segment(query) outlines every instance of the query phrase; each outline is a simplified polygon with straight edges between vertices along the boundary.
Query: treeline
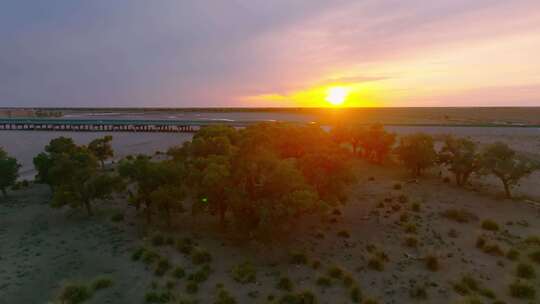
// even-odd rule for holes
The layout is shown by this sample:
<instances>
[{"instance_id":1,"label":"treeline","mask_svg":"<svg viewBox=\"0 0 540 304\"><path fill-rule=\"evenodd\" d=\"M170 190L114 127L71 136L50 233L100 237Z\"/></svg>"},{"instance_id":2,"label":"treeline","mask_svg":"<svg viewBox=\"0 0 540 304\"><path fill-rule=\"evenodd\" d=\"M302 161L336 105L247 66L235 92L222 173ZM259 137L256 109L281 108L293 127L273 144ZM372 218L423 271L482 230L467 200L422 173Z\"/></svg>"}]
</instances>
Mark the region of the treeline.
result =
<instances>
[{"instance_id":1,"label":"treeline","mask_svg":"<svg viewBox=\"0 0 540 304\"><path fill-rule=\"evenodd\" d=\"M150 223L164 222L170 227L179 213L189 212L194 215L205 213L216 217L220 223L250 234L268 235L292 227L298 219L309 214L325 214L326 210L347 200L347 186L355 181L351 163L357 157L374 163L399 162L415 176L420 176L428 169L435 166L446 167L455 177L456 185L467 185L471 176L492 174L502 181L507 197L511 197L511 190L521 179L539 168L539 164L520 155L504 144L496 143L482 148L467 138L445 137L440 149L436 149L434 140L430 135L419 133L397 137L379 125L365 127L353 125L336 126L329 133L315 125L276 123L263 123L240 130L230 127L218 125L203 128L196 133L192 140L171 148L161 160L144 155L126 157L115 166L106 167L106 161L114 156L110 136L96 139L87 145L76 145L71 138L60 137L52 140L33 160L37 173L36 182L48 184L53 192L52 205L58 207L67 205L84 208L92 215L94 201L112 199L115 194L128 198L128 202ZM0 149L0 188L6 195L6 188L15 185L20 165Z\"/></svg>"},{"instance_id":2,"label":"treeline","mask_svg":"<svg viewBox=\"0 0 540 304\"><path fill-rule=\"evenodd\" d=\"M436 151L434 138L428 134L420 133L402 136L396 144L396 135L385 131L382 125L374 125L367 127L356 125L341 125L334 128L331 133L333 138L336 142L349 144L353 153L372 162L381 164L386 161L396 160L409 170L416 177L421 176L425 170L435 166L443 167L453 174L457 185L464 186L468 184L470 177L474 175L481 176L492 175L499 179L503 185L507 197L512 198L511 190L523 178L540 169L539 162L519 154L504 143L496 142L482 148L468 138L457 138L450 135L444 136L442 147Z\"/></svg>"}]
</instances>

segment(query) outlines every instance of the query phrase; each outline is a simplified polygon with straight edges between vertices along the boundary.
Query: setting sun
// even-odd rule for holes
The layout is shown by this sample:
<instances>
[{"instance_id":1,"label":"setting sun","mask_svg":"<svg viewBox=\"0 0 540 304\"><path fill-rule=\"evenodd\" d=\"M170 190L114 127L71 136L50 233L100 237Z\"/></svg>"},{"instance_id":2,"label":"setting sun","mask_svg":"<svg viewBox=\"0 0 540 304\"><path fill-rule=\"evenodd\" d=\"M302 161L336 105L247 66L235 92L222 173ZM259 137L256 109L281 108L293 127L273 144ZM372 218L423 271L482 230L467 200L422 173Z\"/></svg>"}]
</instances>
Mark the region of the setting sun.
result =
<instances>
[{"instance_id":1,"label":"setting sun","mask_svg":"<svg viewBox=\"0 0 540 304\"><path fill-rule=\"evenodd\" d=\"M328 89L327 94L325 100L327 101L333 105L337 106L342 105L345 101L348 95L348 91L346 88L342 87L332 87Z\"/></svg>"}]
</instances>

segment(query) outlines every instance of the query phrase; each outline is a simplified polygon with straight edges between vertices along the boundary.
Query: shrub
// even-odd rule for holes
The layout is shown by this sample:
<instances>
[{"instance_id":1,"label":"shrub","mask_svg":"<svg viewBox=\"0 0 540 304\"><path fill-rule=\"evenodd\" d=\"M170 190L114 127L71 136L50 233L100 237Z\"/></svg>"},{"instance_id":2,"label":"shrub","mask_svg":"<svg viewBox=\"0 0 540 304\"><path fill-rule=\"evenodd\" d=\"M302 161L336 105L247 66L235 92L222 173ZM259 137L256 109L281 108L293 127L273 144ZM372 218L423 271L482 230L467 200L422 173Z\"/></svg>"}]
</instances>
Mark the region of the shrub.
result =
<instances>
[{"instance_id":1,"label":"shrub","mask_svg":"<svg viewBox=\"0 0 540 304\"><path fill-rule=\"evenodd\" d=\"M124 214L120 212L118 212L111 216L111 221L116 222L120 222L124 220Z\"/></svg>"},{"instance_id":2,"label":"shrub","mask_svg":"<svg viewBox=\"0 0 540 304\"><path fill-rule=\"evenodd\" d=\"M486 239L482 236L479 236L477 239L476 243L476 247L480 249L482 249L487 243Z\"/></svg>"},{"instance_id":3,"label":"shrub","mask_svg":"<svg viewBox=\"0 0 540 304\"><path fill-rule=\"evenodd\" d=\"M169 303L172 299L173 298L171 293L167 292L160 292L150 291L145 294L145 299L146 303Z\"/></svg>"},{"instance_id":4,"label":"shrub","mask_svg":"<svg viewBox=\"0 0 540 304\"><path fill-rule=\"evenodd\" d=\"M240 264L234 267L233 266L232 273L233 279L238 282L243 284L255 282L256 278L256 273L257 273L255 268L250 262L246 261L246 262Z\"/></svg>"},{"instance_id":5,"label":"shrub","mask_svg":"<svg viewBox=\"0 0 540 304\"><path fill-rule=\"evenodd\" d=\"M355 282L353 278L350 274L344 274L342 279L343 283L346 287L351 287Z\"/></svg>"},{"instance_id":6,"label":"shrub","mask_svg":"<svg viewBox=\"0 0 540 304\"><path fill-rule=\"evenodd\" d=\"M304 291L296 294L290 293L286 294L281 297L278 303L281 304L313 304L317 303L317 301L315 295L310 291Z\"/></svg>"},{"instance_id":7,"label":"shrub","mask_svg":"<svg viewBox=\"0 0 540 304\"><path fill-rule=\"evenodd\" d=\"M516 274L519 278L530 279L534 278L536 277L535 268L530 265L522 263L521 263L517 265L516 270Z\"/></svg>"},{"instance_id":8,"label":"shrub","mask_svg":"<svg viewBox=\"0 0 540 304\"><path fill-rule=\"evenodd\" d=\"M340 230L342 231L339 231L337 235L340 237L347 238L351 237L350 236L349 232L345 230Z\"/></svg>"},{"instance_id":9,"label":"shrub","mask_svg":"<svg viewBox=\"0 0 540 304\"><path fill-rule=\"evenodd\" d=\"M402 185L399 183L397 183L393 185L393 189L396 190L400 190L402 189Z\"/></svg>"},{"instance_id":10,"label":"shrub","mask_svg":"<svg viewBox=\"0 0 540 304\"><path fill-rule=\"evenodd\" d=\"M158 262L155 272L155 275L159 276L163 276L170 268L171 267L169 262L168 259L164 258L161 258Z\"/></svg>"},{"instance_id":11,"label":"shrub","mask_svg":"<svg viewBox=\"0 0 540 304\"><path fill-rule=\"evenodd\" d=\"M152 237L151 241L153 246L159 246L157 247L164 245L165 241L165 238L160 234L156 234Z\"/></svg>"},{"instance_id":12,"label":"shrub","mask_svg":"<svg viewBox=\"0 0 540 304\"><path fill-rule=\"evenodd\" d=\"M354 286L356 287L351 288L350 293L350 297L352 302L355 303L360 303L362 300L362 294L361 290L358 287Z\"/></svg>"},{"instance_id":13,"label":"shrub","mask_svg":"<svg viewBox=\"0 0 540 304\"><path fill-rule=\"evenodd\" d=\"M402 212L404 213L400 214L400 222L407 222L409 220L409 216L406 212Z\"/></svg>"},{"instance_id":14,"label":"shrub","mask_svg":"<svg viewBox=\"0 0 540 304\"><path fill-rule=\"evenodd\" d=\"M483 246L482 251L487 254L495 256L504 256L504 253L502 249L500 248L498 244L487 244Z\"/></svg>"},{"instance_id":15,"label":"shrub","mask_svg":"<svg viewBox=\"0 0 540 304\"><path fill-rule=\"evenodd\" d=\"M540 250L536 251L535 251L529 254L529 258L533 261L539 264L540 264Z\"/></svg>"},{"instance_id":16,"label":"shrub","mask_svg":"<svg viewBox=\"0 0 540 304\"><path fill-rule=\"evenodd\" d=\"M540 246L540 237L538 236L530 236L526 238L524 242L528 245L535 245Z\"/></svg>"},{"instance_id":17,"label":"shrub","mask_svg":"<svg viewBox=\"0 0 540 304\"><path fill-rule=\"evenodd\" d=\"M421 207L420 203L416 202L414 202L413 204L412 202L411 209L411 210L415 212L419 212L421 211Z\"/></svg>"},{"instance_id":18,"label":"shrub","mask_svg":"<svg viewBox=\"0 0 540 304\"><path fill-rule=\"evenodd\" d=\"M183 238L185 239L177 240L176 244L176 248L179 252L184 254L187 255L191 254L192 251L194 246L193 241L189 238Z\"/></svg>"},{"instance_id":19,"label":"shrub","mask_svg":"<svg viewBox=\"0 0 540 304\"><path fill-rule=\"evenodd\" d=\"M518 259L520 255L520 252L514 249L509 249L506 255L506 256L508 259L514 261Z\"/></svg>"},{"instance_id":20,"label":"shrub","mask_svg":"<svg viewBox=\"0 0 540 304\"><path fill-rule=\"evenodd\" d=\"M464 209L449 209L440 213L441 216L448 219L461 223L467 223L472 221L476 221L478 218L475 214L471 212Z\"/></svg>"},{"instance_id":21,"label":"shrub","mask_svg":"<svg viewBox=\"0 0 540 304\"><path fill-rule=\"evenodd\" d=\"M99 290L111 287L113 285L113 281L109 278L105 277L95 279L92 283L92 290L96 291Z\"/></svg>"},{"instance_id":22,"label":"shrub","mask_svg":"<svg viewBox=\"0 0 540 304\"><path fill-rule=\"evenodd\" d=\"M142 261L147 264L152 264L155 260L159 258L159 256L156 252L149 250L145 250L143 255L142 257Z\"/></svg>"},{"instance_id":23,"label":"shrub","mask_svg":"<svg viewBox=\"0 0 540 304\"><path fill-rule=\"evenodd\" d=\"M417 247L418 243L418 240L414 237L406 237L405 242L404 240L404 245L408 247Z\"/></svg>"},{"instance_id":24,"label":"shrub","mask_svg":"<svg viewBox=\"0 0 540 304\"><path fill-rule=\"evenodd\" d=\"M427 294L426 288L423 286L416 286L409 290L409 296L414 299L427 299L428 295Z\"/></svg>"},{"instance_id":25,"label":"shrub","mask_svg":"<svg viewBox=\"0 0 540 304\"><path fill-rule=\"evenodd\" d=\"M180 279L184 277L185 275L185 271L182 267L178 266L174 269L173 274L173 276L178 279Z\"/></svg>"},{"instance_id":26,"label":"shrub","mask_svg":"<svg viewBox=\"0 0 540 304\"><path fill-rule=\"evenodd\" d=\"M287 277L282 277L278 280L277 287L278 289L287 291L291 291L293 288L293 284L291 280Z\"/></svg>"},{"instance_id":27,"label":"shrub","mask_svg":"<svg viewBox=\"0 0 540 304\"><path fill-rule=\"evenodd\" d=\"M515 281L515 282L509 285L510 295L515 298L524 299L534 299L536 296L536 292L535 288L531 285L520 281Z\"/></svg>"},{"instance_id":28,"label":"shrub","mask_svg":"<svg viewBox=\"0 0 540 304\"><path fill-rule=\"evenodd\" d=\"M383 260L377 257L371 257L368 261L368 267L371 269L378 271L383 271L384 269L384 265Z\"/></svg>"},{"instance_id":29,"label":"shrub","mask_svg":"<svg viewBox=\"0 0 540 304\"><path fill-rule=\"evenodd\" d=\"M194 248L191 254L192 262L196 265L198 265L211 262L212 258L209 252L201 248L196 247L198 248Z\"/></svg>"},{"instance_id":30,"label":"shrub","mask_svg":"<svg viewBox=\"0 0 540 304\"><path fill-rule=\"evenodd\" d=\"M434 165L437 156L434 148L433 139L430 135L419 133L417 134L407 135L400 138L399 146L396 149L396 153L401 161L416 177L421 176L424 170Z\"/></svg>"},{"instance_id":31,"label":"shrub","mask_svg":"<svg viewBox=\"0 0 540 304\"><path fill-rule=\"evenodd\" d=\"M186 284L186 292L189 294L194 294L198 292L198 284L195 282L191 281Z\"/></svg>"},{"instance_id":32,"label":"shrub","mask_svg":"<svg viewBox=\"0 0 540 304\"><path fill-rule=\"evenodd\" d=\"M499 230L499 226L495 221L487 219L482 222L481 226L484 230L493 231L497 231Z\"/></svg>"},{"instance_id":33,"label":"shrub","mask_svg":"<svg viewBox=\"0 0 540 304\"><path fill-rule=\"evenodd\" d=\"M209 266L207 265L205 265L202 267L197 271L188 275L187 279L190 281L198 283L201 283L207 280L210 274L211 270Z\"/></svg>"},{"instance_id":34,"label":"shrub","mask_svg":"<svg viewBox=\"0 0 540 304\"><path fill-rule=\"evenodd\" d=\"M400 194L398 197L398 202L402 204L403 204L407 203L409 199L408 198L405 194Z\"/></svg>"},{"instance_id":35,"label":"shrub","mask_svg":"<svg viewBox=\"0 0 540 304\"><path fill-rule=\"evenodd\" d=\"M226 290L222 289L220 289L218 293L218 296L214 304L236 304L237 302Z\"/></svg>"},{"instance_id":36,"label":"shrub","mask_svg":"<svg viewBox=\"0 0 540 304\"><path fill-rule=\"evenodd\" d=\"M301 264L306 264L308 263L308 259L306 254L302 252L296 251L294 251L290 253L291 263L294 264L300 265Z\"/></svg>"},{"instance_id":37,"label":"shrub","mask_svg":"<svg viewBox=\"0 0 540 304\"><path fill-rule=\"evenodd\" d=\"M438 271L440 267L439 262L437 257L433 255L428 255L425 259L426 267L431 271Z\"/></svg>"},{"instance_id":38,"label":"shrub","mask_svg":"<svg viewBox=\"0 0 540 304\"><path fill-rule=\"evenodd\" d=\"M405 226L405 232L407 233L411 233L413 234L417 232L417 228L416 224L410 223Z\"/></svg>"},{"instance_id":39,"label":"shrub","mask_svg":"<svg viewBox=\"0 0 540 304\"><path fill-rule=\"evenodd\" d=\"M68 284L63 287L60 293L59 297L60 303L71 304L76 304L81 303L91 298L92 294L91 290L86 286L81 284L71 283L73 284Z\"/></svg>"},{"instance_id":40,"label":"shrub","mask_svg":"<svg viewBox=\"0 0 540 304\"><path fill-rule=\"evenodd\" d=\"M332 266L328 271L328 275L333 278L337 279L342 277L343 275L343 271L340 267L336 266Z\"/></svg>"},{"instance_id":41,"label":"shrub","mask_svg":"<svg viewBox=\"0 0 540 304\"><path fill-rule=\"evenodd\" d=\"M134 261L140 260L140 259L143 255L145 251L146 250L142 247L140 248L139 248L134 252L133 253L131 257Z\"/></svg>"},{"instance_id":42,"label":"shrub","mask_svg":"<svg viewBox=\"0 0 540 304\"><path fill-rule=\"evenodd\" d=\"M317 285L323 287L328 287L332 286L332 282L331 278L324 276L322 276L318 278L316 282Z\"/></svg>"},{"instance_id":43,"label":"shrub","mask_svg":"<svg viewBox=\"0 0 540 304\"><path fill-rule=\"evenodd\" d=\"M318 260L314 260L311 264L312 268L315 269L319 269L321 265L321 262Z\"/></svg>"}]
</instances>

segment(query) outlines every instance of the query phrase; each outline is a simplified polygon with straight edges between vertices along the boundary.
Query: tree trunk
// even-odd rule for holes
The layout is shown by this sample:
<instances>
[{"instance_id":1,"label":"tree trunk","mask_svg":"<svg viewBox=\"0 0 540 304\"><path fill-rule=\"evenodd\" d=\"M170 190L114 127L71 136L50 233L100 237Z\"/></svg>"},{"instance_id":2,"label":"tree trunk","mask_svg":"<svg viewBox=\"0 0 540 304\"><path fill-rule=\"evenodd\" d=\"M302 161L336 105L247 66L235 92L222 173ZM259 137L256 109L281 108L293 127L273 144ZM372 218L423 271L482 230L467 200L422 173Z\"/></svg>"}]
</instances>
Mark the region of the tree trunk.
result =
<instances>
[{"instance_id":1,"label":"tree trunk","mask_svg":"<svg viewBox=\"0 0 540 304\"><path fill-rule=\"evenodd\" d=\"M89 201L85 201L84 204L86 208L88 215L91 216L93 215L93 213L90 202Z\"/></svg>"},{"instance_id":2,"label":"tree trunk","mask_svg":"<svg viewBox=\"0 0 540 304\"><path fill-rule=\"evenodd\" d=\"M169 208L165 208L166 220L167 224L167 228L169 228L170 229L172 225L171 224L171 213Z\"/></svg>"},{"instance_id":3,"label":"tree trunk","mask_svg":"<svg viewBox=\"0 0 540 304\"><path fill-rule=\"evenodd\" d=\"M225 216L227 208L224 206L220 206L219 208L219 212L220 220L219 218L220 225L221 227L225 227Z\"/></svg>"},{"instance_id":4,"label":"tree trunk","mask_svg":"<svg viewBox=\"0 0 540 304\"><path fill-rule=\"evenodd\" d=\"M6 199L7 195L7 192L5 188L2 188L1 190L3 194L3 195Z\"/></svg>"},{"instance_id":5,"label":"tree trunk","mask_svg":"<svg viewBox=\"0 0 540 304\"><path fill-rule=\"evenodd\" d=\"M462 182L460 173L455 173L455 177L456 183L458 186L462 186L461 185Z\"/></svg>"},{"instance_id":6,"label":"tree trunk","mask_svg":"<svg viewBox=\"0 0 540 304\"><path fill-rule=\"evenodd\" d=\"M104 170L105 168L104 160L100 160L101 165L101 169Z\"/></svg>"},{"instance_id":7,"label":"tree trunk","mask_svg":"<svg viewBox=\"0 0 540 304\"><path fill-rule=\"evenodd\" d=\"M512 198L509 183L504 180L502 181L504 186L506 197L510 199Z\"/></svg>"}]
</instances>

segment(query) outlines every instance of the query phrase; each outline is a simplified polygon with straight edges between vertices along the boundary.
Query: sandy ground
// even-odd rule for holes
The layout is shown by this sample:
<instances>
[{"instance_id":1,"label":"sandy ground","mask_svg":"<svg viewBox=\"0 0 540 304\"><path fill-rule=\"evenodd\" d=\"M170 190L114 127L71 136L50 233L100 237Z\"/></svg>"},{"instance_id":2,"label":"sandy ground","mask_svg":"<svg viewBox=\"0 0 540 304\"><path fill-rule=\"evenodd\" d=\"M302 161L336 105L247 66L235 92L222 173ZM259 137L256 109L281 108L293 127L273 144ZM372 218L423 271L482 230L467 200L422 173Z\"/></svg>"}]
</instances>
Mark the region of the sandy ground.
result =
<instances>
[{"instance_id":1,"label":"sandy ground","mask_svg":"<svg viewBox=\"0 0 540 304\"><path fill-rule=\"evenodd\" d=\"M212 254L211 273L195 295L185 293L186 278L175 280L171 291L179 298L197 299L202 303L214 303L217 293L216 285L220 284L241 303L276 303L267 300L272 294L276 299L286 293L276 288L278 278L285 275L290 278L296 291L309 290L317 295L319 303L351 303L349 291L339 280L333 279L332 287L317 286L316 279L327 274L329 267L337 266L354 278L365 297L372 297L382 303L416 303L409 292L422 285L427 293L426 303L456 303L465 298L453 290L452 284L468 273L495 293L497 298L508 303L538 303L513 299L509 296L508 285L516 279L515 268L518 262L484 253L475 246L477 238L482 235L491 243L497 243L505 252L511 248L520 248L522 261L534 266L540 275L540 266L526 258L534 247L518 247L523 239L533 235L540 236L540 209L524 200L508 200L501 198L501 185L491 186L482 181L474 181L474 189L462 189L444 182L434 174L415 183L399 168L390 167L384 168L359 162L358 169L359 182L351 188L350 201L325 221L310 217L297 224L284 239L270 247L254 243L239 243L219 230L214 218L180 216L173 231L163 233L177 239L188 237ZM97 206L98 214L89 219L82 210L52 209L47 205L49 193L47 187L35 185L11 194L11 198L0 200L0 303L45 303L54 299L63 283L72 281L89 282L99 276L106 275L114 281L114 286L98 293L86 303L144 303L144 294L152 289L152 281L157 284L157 291L165 290L165 284L172 276L156 277L153 273L155 267L131 260L131 254L142 244L152 247L145 235L151 234L129 207L124 222L114 223L110 220L111 214L122 207L121 200ZM152 248L176 266L182 266L188 274L200 268L189 258L169 246ZM241 284L232 279L231 268L245 261L252 261L257 271L256 283ZM465 209L477 215L478 220L460 223L442 217L439 213L449 209ZM291 265L289 255L291 251L304 252L310 263L320 260L321 268L315 269L308 265ZM372 247L388 256L382 271L370 269L368 259L377 253L368 251ZM480 224L483 219L492 219L500 225L500 231L484 231ZM440 265L437 271L427 270L424 258L428 255L437 256ZM403 245L406 236L415 237L419 243L416 248ZM416 233L407 233L404 227L410 224L416 225ZM537 186L539 179L534 175L526 182ZM412 202L420 204L420 212L411 211ZM409 201L401 204L397 198L403 194ZM539 293L540 279L531 280ZM478 295L483 304L494 302ZM527 194L527 187L521 187L518 192ZM395 183L401 183L402 189L394 190ZM404 213L408 214L407 222L400 219ZM455 237L448 236L450 230L455 230ZM338 236L346 231L349 237Z\"/></svg>"}]
</instances>

